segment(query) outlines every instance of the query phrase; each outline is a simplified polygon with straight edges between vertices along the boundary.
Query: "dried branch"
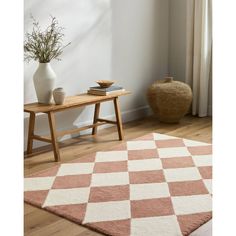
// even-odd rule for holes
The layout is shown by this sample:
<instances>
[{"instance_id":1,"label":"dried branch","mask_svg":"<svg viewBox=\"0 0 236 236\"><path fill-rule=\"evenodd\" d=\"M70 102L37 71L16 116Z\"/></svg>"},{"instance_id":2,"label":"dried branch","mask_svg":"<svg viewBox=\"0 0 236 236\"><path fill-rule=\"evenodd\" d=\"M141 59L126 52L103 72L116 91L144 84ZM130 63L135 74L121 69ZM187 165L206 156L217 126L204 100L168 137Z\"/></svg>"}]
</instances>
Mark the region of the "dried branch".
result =
<instances>
[{"instance_id":1,"label":"dried branch","mask_svg":"<svg viewBox=\"0 0 236 236\"><path fill-rule=\"evenodd\" d=\"M26 40L24 42L24 53L25 59L26 61L35 60L40 62L41 63L47 63L54 59L60 60L59 56L63 53L64 48L71 44L71 42L65 45L62 44L64 35L63 32L64 28L58 26L58 22L55 17L51 17L51 23L43 32L41 29L39 25L39 21L38 23L32 15L31 17L33 21L33 26L32 33L26 33L25 36Z\"/></svg>"}]
</instances>

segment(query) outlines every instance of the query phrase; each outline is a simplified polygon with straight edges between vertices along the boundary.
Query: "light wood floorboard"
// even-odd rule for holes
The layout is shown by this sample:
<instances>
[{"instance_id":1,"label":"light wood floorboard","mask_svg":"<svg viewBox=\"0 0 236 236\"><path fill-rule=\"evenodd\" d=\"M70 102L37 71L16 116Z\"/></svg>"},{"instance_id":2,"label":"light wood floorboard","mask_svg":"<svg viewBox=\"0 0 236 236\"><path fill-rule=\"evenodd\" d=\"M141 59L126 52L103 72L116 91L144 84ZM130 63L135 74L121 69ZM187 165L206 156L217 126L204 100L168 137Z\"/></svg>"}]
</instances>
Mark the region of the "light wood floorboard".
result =
<instances>
[{"instance_id":1,"label":"light wood floorboard","mask_svg":"<svg viewBox=\"0 0 236 236\"><path fill-rule=\"evenodd\" d=\"M211 143L212 141L212 123L211 118L199 118L191 116L187 116L178 124L166 124L158 122L154 117L150 117L140 120L134 121L124 124L124 141L119 141L116 127L112 127L98 131L98 134L94 136L87 135L65 141L60 149L62 163L70 161L76 158L82 157L87 154L93 152L104 150L128 140L133 139L151 132L157 132L179 137ZM101 234L95 232L48 212L32 206L28 204L24 204L24 228L25 236L47 236L51 235L60 236L68 235L73 236L96 236ZM24 159L24 166L25 176L51 167L57 165L54 161L53 153L49 148L39 149L40 154Z\"/></svg>"}]
</instances>

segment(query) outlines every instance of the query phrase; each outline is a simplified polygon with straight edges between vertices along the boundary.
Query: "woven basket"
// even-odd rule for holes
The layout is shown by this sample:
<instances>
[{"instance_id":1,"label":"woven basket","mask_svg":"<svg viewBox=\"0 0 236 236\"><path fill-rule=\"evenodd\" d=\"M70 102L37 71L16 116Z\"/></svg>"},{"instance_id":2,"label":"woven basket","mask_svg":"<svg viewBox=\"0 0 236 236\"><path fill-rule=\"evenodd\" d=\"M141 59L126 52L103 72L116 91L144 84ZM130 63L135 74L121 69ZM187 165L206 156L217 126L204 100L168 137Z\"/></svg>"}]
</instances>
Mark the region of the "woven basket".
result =
<instances>
[{"instance_id":1,"label":"woven basket","mask_svg":"<svg viewBox=\"0 0 236 236\"><path fill-rule=\"evenodd\" d=\"M154 113L160 121L168 123L178 123L180 120L188 111L192 101L192 91L190 87L186 84L178 81L174 81L172 77L166 77L165 79L159 80L152 84L148 90L147 95L148 102Z\"/></svg>"}]
</instances>

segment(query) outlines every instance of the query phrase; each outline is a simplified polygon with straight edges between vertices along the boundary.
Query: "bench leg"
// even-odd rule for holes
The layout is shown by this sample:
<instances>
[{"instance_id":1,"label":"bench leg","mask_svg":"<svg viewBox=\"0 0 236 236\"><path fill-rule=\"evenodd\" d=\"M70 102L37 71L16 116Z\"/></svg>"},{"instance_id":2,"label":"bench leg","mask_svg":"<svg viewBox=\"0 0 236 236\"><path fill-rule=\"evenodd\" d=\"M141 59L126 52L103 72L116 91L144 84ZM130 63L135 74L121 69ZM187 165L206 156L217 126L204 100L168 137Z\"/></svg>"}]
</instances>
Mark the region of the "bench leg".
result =
<instances>
[{"instance_id":1,"label":"bench leg","mask_svg":"<svg viewBox=\"0 0 236 236\"><path fill-rule=\"evenodd\" d=\"M52 145L53 145L54 157L56 162L60 161L60 156L58 144L57 142L56 129L55 117L53 112L48 112L48 117L50 129Z\"/></svg>"},{"instance_id":2,"label":"bench leg","mask_svg":"<svg viewBox=\"0 0 236 236\"><path fill-rule=\"evenodd\" d=\"M117 127L119 138L119 140L123 140L124 137L123 136L122 120L120 111L118 97L115 97L114 100L114 105L116 117Z\"/></svg>"},{"instance_id":3,"label":"bench leg","mask_svg":"<svg viewBox=\"0 0 236 236\"><path fill-rule=\"evenodd\" d=\"M36 113L30 112L29 124L28 131L28 137L27 150L27 154L31 154L32 153L33 143L34 128L35 126L35 114Z\"/></svg>"},{"instance_id":4,"label":"bench leg","mask_svg":"<svg viewBox=\"0 0 236 236\"><path fill-rule=\"evenodd\" d=\"M101 103L97 103L95 104L95 108L94 115L93 124L96 124L97 122L98 117L99 119L100 104ZM95 135L97 132L97 126L96 126L94 127L93 127L92 131L92 135Z\"/></svg>"}]
</instances>

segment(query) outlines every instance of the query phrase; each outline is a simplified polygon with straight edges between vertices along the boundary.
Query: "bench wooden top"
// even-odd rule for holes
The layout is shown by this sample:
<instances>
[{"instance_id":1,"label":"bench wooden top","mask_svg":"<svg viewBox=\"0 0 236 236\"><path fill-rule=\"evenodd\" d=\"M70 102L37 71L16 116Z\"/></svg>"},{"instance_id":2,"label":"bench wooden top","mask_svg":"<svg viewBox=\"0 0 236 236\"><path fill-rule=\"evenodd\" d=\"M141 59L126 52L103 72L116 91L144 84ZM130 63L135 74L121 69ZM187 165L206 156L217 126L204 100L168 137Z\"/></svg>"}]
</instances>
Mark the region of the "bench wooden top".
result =
<instances>
[{"instance_id":1,"label":"bench wooden top","mask_svg":"<svg viewBox=\"0 0 236 236\"><path fill-rule=\"evenodd\" d=\"M24 111L27 112L31 112L38 113L42 112L43 113L45 112L56 111L54 112L64 110L70 108L83 106L97 103L98 102L108 101L111 100L116 97L130 94L130 92L128 91L124 91L122 92L118 92L110 95L102 96L91 95L86 93L77 95L75 96L70 96L66 97L64 102L62 105L50 104L51 105L36 103L25 104L24 107Z\"/></svg>"}]
</instances>

